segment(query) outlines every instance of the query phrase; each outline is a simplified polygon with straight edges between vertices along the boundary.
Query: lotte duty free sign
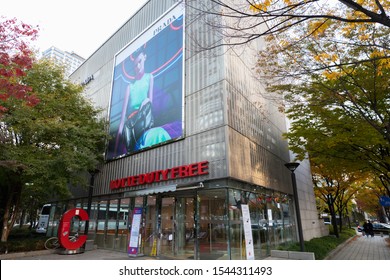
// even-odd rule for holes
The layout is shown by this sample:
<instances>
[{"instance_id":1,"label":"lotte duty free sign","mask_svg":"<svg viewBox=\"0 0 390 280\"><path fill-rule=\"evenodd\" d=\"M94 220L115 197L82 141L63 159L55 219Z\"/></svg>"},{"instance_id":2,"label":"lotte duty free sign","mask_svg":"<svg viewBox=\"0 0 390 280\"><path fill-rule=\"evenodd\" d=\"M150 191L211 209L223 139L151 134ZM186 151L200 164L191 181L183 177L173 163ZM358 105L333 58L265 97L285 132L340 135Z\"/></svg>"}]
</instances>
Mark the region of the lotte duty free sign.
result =
<instances>
[{"instance_id":1,"label":"lotte duty free sign","mask_svg":"<svg viewBox=\"0 0 390 280\"><path fill-rule=\"evenodd\" d=\"M166 181L184 178L205 175L209 174L208 171L208 161L203 161L201 162L179 166L167 169L154 171L149 173L141 174L113 180L110 183L110 189L113 190L122 188L133 187L142 185L149 184L156 182Z\"/></svg>"}]
</instances>

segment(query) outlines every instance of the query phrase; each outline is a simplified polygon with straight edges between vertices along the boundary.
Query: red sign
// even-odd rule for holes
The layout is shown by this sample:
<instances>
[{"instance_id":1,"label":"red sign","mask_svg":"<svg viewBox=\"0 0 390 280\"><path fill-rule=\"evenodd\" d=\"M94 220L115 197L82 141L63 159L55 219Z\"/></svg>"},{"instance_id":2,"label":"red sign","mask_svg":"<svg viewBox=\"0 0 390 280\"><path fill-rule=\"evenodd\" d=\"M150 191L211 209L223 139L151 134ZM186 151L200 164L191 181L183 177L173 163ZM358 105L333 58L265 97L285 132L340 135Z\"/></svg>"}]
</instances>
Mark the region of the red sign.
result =
<instances>
[{"instance_id":1,"label":"red sign","mask_svg":"<svg viewBox=\"0 0 390 280\"><path fill-rule=\"evenodd\" d=\"M74 250L78 249L85 243L87 239L87 235L79 235L77 239L75 240L70 240L70 229L72 218L79 215L80 221L85 221L90 220L86 211L80 208L75 208L69 210L65 212L60 221L58 232L58 238L60 243L63 248L70 250Z\"/></svg>"},{"instance_id":2,"label":"red sign","mask_svg":"<svg viewBox=\"0 0 390 280\"><path fill-rule=\"evenodd\" d=\"M132 187L146 184L150 184L154 182L158 182L184 178L205 175L209 174L208 171L208 161L202 161L204 162L195 163L187 165L184 165L163 170L159 170L148 173L131 176L110 181L110 189L113 190L117 189L122 188Z\"/></svg>"}]
</instances>

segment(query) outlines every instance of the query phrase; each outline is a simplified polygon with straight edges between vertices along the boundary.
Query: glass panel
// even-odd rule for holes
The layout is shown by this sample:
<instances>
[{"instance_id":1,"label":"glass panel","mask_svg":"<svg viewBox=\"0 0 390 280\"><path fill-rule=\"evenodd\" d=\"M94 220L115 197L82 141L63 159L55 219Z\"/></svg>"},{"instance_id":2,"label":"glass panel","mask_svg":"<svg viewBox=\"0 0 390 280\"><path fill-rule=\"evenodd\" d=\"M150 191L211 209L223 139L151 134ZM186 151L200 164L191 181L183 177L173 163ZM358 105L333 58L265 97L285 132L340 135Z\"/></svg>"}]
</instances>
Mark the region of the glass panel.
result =
<instances>
[{"instance_id":1,"label":"glass panel","mask_svg":"<svg viewBox=\"0 0 390 280\"><path fill-rule=\"evenodd\" d=\"M263 200L264 195L251 193L249 197L249 201L248 203L250 211L251 219L252 232L254 244L255 258L259 259L263 258L267 256L268 248L267 242L268 240L268 222L266 218L266 204L264 198Z\"/></svg>"},{"instance_id":2,"label":"glass panel","mask_svg":"<svg viewBox=\"0 0 390 280\"><path fill-rule=\"evenodd\" d=\"M193 257L194 255L194 244L195 238L194 231L195 233L194 214L194 198L183 197L177 199L176 204L175 235L174 233L175 243L175 254L181 259Z\"/></svg>"},{"instance_id":3,"label":"glass panel","mask_svg":"<svg viewBox=\"0 0 390 280\"><path fill-rule=\"evenodd\" d=\"M255 259L265 258L268 254L270 246L270 231L274 236L273 240L275 239L275 235L279 233L274 226L272 222L269 222L268 218L274 219L278 219L276 212L268 211L266 202L272 198L264 193L257 194L245 191L235 190L229 190L229 205L230 227L230 235L231 259L246 259L245 242L245 237L243 231L241 212L240 205L245 204L249 205L253 242L253 246L255 255ZM272 202L267 203L272 205Z\"/></svg>"},{"instance_id":4,"label":"glass panel","mask_svg":"<svg viewBox=\"0 0 390 280\"><path fill-rule=\"evenodd\" d=\"M98 202L95 201L91 202L91 207L89 215L89 221L88 238L86 239L91 240L95 240L96 229L97 223L96 224L97 216L97 212L98 214L97 207L97 203ZM86 202L84 202L82 206L82 207L88 214L88 203Z\"/></svg>"},{"instance_id":5,"label":"glass panel","mask_svg":"<svg viewBox=\"0 0 390 280\"><path fill-rule=\"evenodd\" d=\"M199 229L198 233L199 251L199 259L229 259L228 253L227 224L226 199L226 189L220 190L210 190L199 193Z\"/></svg>"},{"instance_id":6,"label":"glass panel","mask_svg":"<svg viewBox=\"0 0 390 280\"><path fill-rule=\"evenodd\" d=\"M280 200L280 206L283 224L283 232L282 236L281 243L280 245L287 246L293 242L297 240L295 228L294 223L294 218L291 217L292 211L292 201L290 197L286 195L281 195Z\"/></svg>"},{"instance_id":7,"label":"glass panel","mask_svg":"<svg viewBox=\"0 0 390 280\"><path fill-rule=\"evenodd\" d=\"M143 238L144 242L143 241L144 247L144 254L148 255L152 255L153 243L158 241L157 240L156 218L156 196L148 196L145 211L145 234Z\"/></svg>"},{"instance_id":8,"label":"glass panel","mask_svg":"<svg viewBox=\"0 0 390 280\"><path fill-rule=\"evenodd\" d=\"M97 225L95 242L99 248L104 248L105 244L105 230L107 225L106 223L108 210L107 207L107 202L106 200L98 201Z\"/></svg>"},{"instance_id":9,"label":"glass panel","mask_svg":"<svg viewBox=\"0 0 390 280\"><path fill-rule=\"evenodd\" d=\"M115 248L120 251L126 252L127 250L127 242L129 231L128 223L129 213L130 200L131 199L127 198L126 199L122 199L120 200L120 204L118 216L118 229Z\"/></svg>"},{"instance_id":10,"label":"glass panel","mask_svg":"<svg viewBox=\"0 0 390 280\"><path fill-rule=\"evenodd\" d=\"M174 255L174 244L173 240L174 226L174 211L175 199L171 197L166 198L162 198L161 207L161 238L159 239L160 243L160 255Z\"/></svg>"},{"instance_id":11,"label":"glass panel","mask_svg":"<svg viewBox=\"0 0 390 280\"><path fill-rule=\"evenodd\" d=\"M105 248L111 249L115 249L116 237L118 230L117 217L119 216L118 205L118 200L116 199L114 200L110 200L109 202L109 206L107 214L107 224L106 237L106 241Z\"/></svg>"},{"instance_id":12,"label":"glass panel","mask_svg":"<svg viewBox=\"0 0 390 280\"><path fill-rule=\"evenodd\" d=\"M267 212L269 225L269 229L270 249L276 249L281 242L282 240L283 230L283 226L282 213L280 207L280 203L276 202L278 200L276 192L271 194L267 195L266 199L267 207Z\"/></svg>"},{"instance_id":13,"label":"glass panel","mask_svg":"<svg viewBox=\"0 0 390 280\"><path fill-rule=\"evenodd\" d=\"M245 259L244 236L243 228L242 223L242 217L241 212L240 205L242 201L242 192L239 190L229 190L229 207L230 227L229 225L230 233L230 258L233 260L241 259Z\"/></svg>"},{"instance_id":14,"label":"glass panel","mask_svg":"<svg viewBox=\"0 0 390 280\"><path fill-rule=\"evenodd\" d=\"M49 236L57 236L59 222L62 212L62 205L60 204L53 204L50 210L49 222L47 231L46 235Z\"/></svg>"}]
</instances>

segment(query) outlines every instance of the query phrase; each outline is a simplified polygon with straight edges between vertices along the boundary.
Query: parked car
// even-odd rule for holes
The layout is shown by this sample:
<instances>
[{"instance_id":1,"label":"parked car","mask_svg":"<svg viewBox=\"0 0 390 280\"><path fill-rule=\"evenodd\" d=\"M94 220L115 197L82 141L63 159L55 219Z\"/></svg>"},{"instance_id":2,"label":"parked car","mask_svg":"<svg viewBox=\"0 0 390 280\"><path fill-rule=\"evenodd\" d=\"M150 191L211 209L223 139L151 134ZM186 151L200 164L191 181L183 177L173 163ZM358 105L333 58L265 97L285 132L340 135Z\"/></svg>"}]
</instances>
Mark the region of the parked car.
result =
<instances>
[{"instance_id":1,"label":"parked car","mask_svg":"<svg viewBox=\"0 0 390 280\"><path fill-rule=\"evenodd\" d=\"M382 223L373 223L373 230L375 235L375 233L378 234L382 233L385 234L390 234L390 225ZM363 227L362 225L358 225L357 227L357 231L359 232L363 232Z\"/></svg>"},{"instance_id":2,"label":"parked car","mask_svg":"<svg viewBox=\"0 0 390 280\"><path fill-rule=\"evenodd\" d=\"M374 233L377 233L390 234L390 225L383 223L373 223L373 229Z\"/></svg>"}]
</instances>

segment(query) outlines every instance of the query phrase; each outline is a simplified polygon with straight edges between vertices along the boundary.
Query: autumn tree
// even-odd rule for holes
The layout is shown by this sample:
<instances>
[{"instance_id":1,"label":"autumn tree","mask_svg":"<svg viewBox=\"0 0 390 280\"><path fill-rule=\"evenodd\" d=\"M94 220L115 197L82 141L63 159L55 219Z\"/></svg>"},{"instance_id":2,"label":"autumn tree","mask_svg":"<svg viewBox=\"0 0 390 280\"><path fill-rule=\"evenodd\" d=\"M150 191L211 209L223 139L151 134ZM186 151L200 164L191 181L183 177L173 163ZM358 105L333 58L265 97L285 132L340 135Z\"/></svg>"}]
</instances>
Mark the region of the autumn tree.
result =
<instances>
[{"instance_id":1,"label":"autumn tree","mask_svg":"<svg viewBox=\"0 0 390 280\"><path fill-rule=\"evenodd\" d=\"M348 167L344 168L336 164L332 164L328 161L326 165L318 164L314 161L312 163L312 173L313 171L312 179L314 186L314 193L320 204L326 205L326 212L330 214L335 235L338 236L342 229L343 225L343 217L349 219L349 213L351 208L352 200L359 189L367 185L366 182L369 173L349 171ZM337 214L339 217L338 221L336 218Z\"/></svg>"},{"instance_id":2,"label":"autumn tree","mask_svg":"<svg viewBox=\"0 0 390 280\"><path fill-rule=\"evenodd\" d=\"M202 40L196 41L202 51L225 46L235 47L243 45L253 46L253 42L261 38L258 65L258 76L267 87L267 91L260 93L273 102L278 102L280 110L285 110L292 122L290 133L286 134L292 148L300 160L309 156L313 167L318 166L344 169L344 175L352 176L353 172L371 172L382 179L385 194L390 195L390 137L389 86L390 50L389 46L390 24L389 10L390 2L386 0L370 0L308 1L284 0L280 1L266 0L213 0L209 1L186 1L197 13L197 19L203 20L213 32L219 32L221 39L206 45L201 45ZM318 177L328 178L329 182L340 182L333 177L337 175L317 173Z\"/></svg>"},{"instance_id":3,"label":"autumn tree","mask_svg":"<svg viewBox=\"0 0 390 280\"><path fill-rule=\"evenodd\" d=\"M390 19L389 15L390 2L386 0L342 0L332 1L308 0L306 1L296 0L189 0L185 2L195 11L192 17L198 20L203 20L211 28L221 34L224 39L223 41L214 42L208 46L204 45L203 48L211 48L223 45L245 45L252 41L263 38L290 36L295 33L294 41L298 41L306 37L311 37L311 32L315 29L324 30L330 25L334 23L341 29L346 28L354 28L369 23L375 23L387 28L390 27ZM307 26L313 27L313 30L308 30Z\"/></svg>"},{"instance_id":4,"label":"autumn tree","mask_svg":"<svg viewBox=\"0 0 390 280\"><path fill-rule=\"evenodd\" d=\"M20 210L22 199L29 200L40 197L45 199L69 195L68 188L69 184L76 186L88 185L88 170L94 170L103 159L104 145L106 137L104 122L98 119L99 110L95 109L82 95L83 87L73 84L64 78L63 69L47 61L41 61L35 62L24 76L20 77L20 83L28 86L39 101L35 106L29 106L29 101L11 96L5 100L1 100L0 105L8 109L1 115L0 136L0 173L2 224L2 234L1 241L6 241L10 230Z\"/></svg>"},{"instance_id":5,"label":"autumn tree","mask_svg":"<svg viewBox=\"0 0 390 280\"><path fill-rule=\"evenodd\" d=\"M387 216L387 219L390 219L390 211L389 207L382 207L378 202L381 196L384 195L384 190L383 185L378 178L371 178L366 181L367 182L364 188L360 188L356 194L355 198L357 205L360 210L365 212L372 216L376 216L380 221L385 222Z\"/></svg>"},{"instance_id":6,"label":"autumn tree","mask_svg":"<svg viewBox=\"0 0 390 280\"><path fill-rule=\"evenodd\" d=\"M3 17L0 17L0 100L5 101L9 98L24 99L31 107L39 101L31 92L31 87L20 82L20 78L24 76L27 70L31 68L34 59L29 44L37 38L38 29L31 25L20 22L16 19L7 19ZM0 106L0 114L8 109L3 102Z\"/></svg>"},{"instance_id":7,"label":"autumn tree","mask_svg":"<svg viewBox=\"0 0 390 280\"><path fill-rule=\"evenodd\" d=\"M303 82L297 81L282 83L269 87L269 89L284 95L288 103L287 114L292 121L291 130L287 135L293 151L297 153L302 159L308 152L312 161L325 161L329 158L338 158L338 163L352 167L356 170L369 170L378 176L384 176L389 183L390 165L390 114L389 110L390 90L389 78L390 72L389 61L384 59L378 60L373 59L355 64L351 64L335 67L325 67L318 73L306 75ZM318 60L323 61L324 65L328 64L327 48L332 48L331 45L315 42L302 52L312 52L317 54ZM377 50L373 49L369 50L360 46L349 46L349 60L356 56L360 58L364 55L375 57ZM387 188L387 195L390 194L389 184L385 184ZM375 38L375 29L370 34Z\"/></svg>"}]
</instances>

